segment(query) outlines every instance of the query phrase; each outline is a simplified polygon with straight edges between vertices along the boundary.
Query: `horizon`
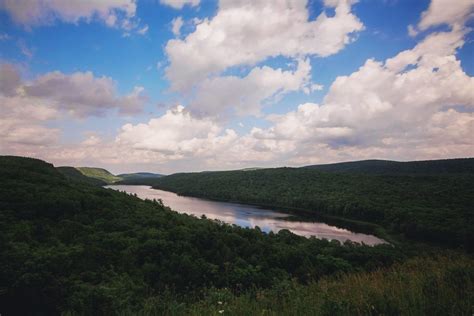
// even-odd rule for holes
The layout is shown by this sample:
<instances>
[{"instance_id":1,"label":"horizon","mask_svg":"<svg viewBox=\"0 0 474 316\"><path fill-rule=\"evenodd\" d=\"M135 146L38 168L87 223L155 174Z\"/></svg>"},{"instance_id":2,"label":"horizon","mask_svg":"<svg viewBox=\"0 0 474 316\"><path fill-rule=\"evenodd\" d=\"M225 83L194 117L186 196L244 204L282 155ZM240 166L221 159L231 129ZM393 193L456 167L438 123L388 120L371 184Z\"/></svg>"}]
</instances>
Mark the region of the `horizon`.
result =
<instances>
[{"instance_id":1,"label":"horizon","mask_svg":"<svg viewBox=\"0 0 474 316\"><path fill-rule=\"evenodd\" d=\"M425 162L437 161L452 160L463 160L474 159L474 157L458 157L454 158L442 158L438 159L418 160L411 160L403 161L397 160L375 159L377 158L371 159L344 161L326 163L318 164L295 166L285 166L285 165L270 167L260 167L256 166L237 169L209 170L210 169L191 171L178 171L171 173L163 173L158 171L140 170L135 170L124 172L116 172L100 166L81 166L63 165L59 165L53 164L54 168L67 167L71 167L76 169L85 168L102 169L106 171L111 173L112 175L131 174L145 173L158 174L165 176L170 175L177 173L195 173L210 172L233 171L240 171L248 169L252 170L253 169L258 170L265 169L288 168L302 168L314 166L320 166L362 162L375 161L391 162L400 163ZM21 156L3 155L6 156L38 159L42 160L42 159L33 157ZM51 163L50 161L44 160L47 163Z\"/></svg>"},{"instance_id":2,"label":"horizon","mask_svg":"<svg viewBox=\"0 0 474 316\"><path fill-rule=\"evenodd\" d=\"M222 0L218 1L192 0L69 2L16 1L0 0L0 155L28 156L50 162L57 166L82 166L103 168L115 174L138 172L174 173L305 166L367 160L418 161L474 157L474 0L461 0L454 5L446 0L397 1L343 0L274 1L270 2Z\"/></svg>"}]
</instances>

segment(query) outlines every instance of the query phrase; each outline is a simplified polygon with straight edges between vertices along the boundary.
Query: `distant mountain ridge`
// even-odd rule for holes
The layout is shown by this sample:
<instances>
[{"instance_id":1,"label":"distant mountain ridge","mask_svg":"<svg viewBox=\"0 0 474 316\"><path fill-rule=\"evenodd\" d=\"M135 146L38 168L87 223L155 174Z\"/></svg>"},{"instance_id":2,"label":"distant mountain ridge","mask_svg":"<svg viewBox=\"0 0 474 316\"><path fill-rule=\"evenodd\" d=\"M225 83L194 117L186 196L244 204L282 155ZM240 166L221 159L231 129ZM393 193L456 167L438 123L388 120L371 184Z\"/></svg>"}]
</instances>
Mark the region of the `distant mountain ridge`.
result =
<instances>
[{"instance_id":1,"label":"distant mountain ridge","mask_svg":"<svg viewBox=\"0 0 474 316\"><path fill-rule=\"evenodd\" d=\"M62 166L56 168L58 171L68 178L77 182L87 183L98 186L102 186L110 184L140 184L144 181L156 179L165 176L161 174L147 172L127 173L115 175L109 171L103 168L85 167L78 167Z\"/></svg>"},{"instance_id":2,"label":"distant mountain ridge","mask_svg":"<svg viewBox=\"0 0 474 316\"><path fill-rule=\"evenodd\" d=\"M115 175L109 171L103 168L85 167L57 167L58 170L67 177L77 181L101 186L109 184L117 184L123 181L139 182L159 178L165 175L155 173L145 172L130 173Z\"/></svg>"},{"instance_id":3,"label":"distant mountain ridge","mask_svg":"<svg viewBox=\"0 0 474 316\"><path fill-rule=\"evenodd\" d=\"M393 175L407 175L412 174L421 175L450 174L467 173L471 174L474 173L474 158L458 158L456 159L430 160L422 161L414 161L404 162L385 160L367 160L346 162L305 166L304 168L315 169L321 171L328 172L359 173Z\"/></svg>"},{"instance_id":4,"label":"distant mountain ridge","mask_svg":"<svg viewBox=\"0 0 474 316\"><path fill-rule=\"evenodd\" d=\"M156 178L166 176L162 174L161 174L146 172L139 172L135 173L129 173L116 175L119 177L123 179L138 178Z\"/></svg>"}]
</instances>

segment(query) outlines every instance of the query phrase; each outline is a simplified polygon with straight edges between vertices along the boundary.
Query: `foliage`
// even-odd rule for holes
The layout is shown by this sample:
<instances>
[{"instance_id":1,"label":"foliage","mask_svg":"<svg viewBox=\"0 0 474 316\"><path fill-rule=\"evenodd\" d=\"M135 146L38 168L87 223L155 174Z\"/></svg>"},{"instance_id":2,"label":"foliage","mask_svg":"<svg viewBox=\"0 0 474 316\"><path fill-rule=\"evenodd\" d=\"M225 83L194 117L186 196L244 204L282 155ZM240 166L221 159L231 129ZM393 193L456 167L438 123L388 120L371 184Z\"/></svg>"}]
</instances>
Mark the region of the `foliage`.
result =
<instances>
[{"instance_id":1,"label":"foliage","mask_svg":"<svg viewBox=\"0 0 474 316\"><path fill-rule=\"evenodd\" d=\"M73 181L85 183L98 186L102 186L107 184L105 181L98 179L86 176L77 169L73 167L63 166L61 167L56 167L57 170L65 176Z\"/></svg>"},{"instance_id":2,"label":"foliage","mask_svg":"<svg viewBox=\"0 0 474 316\"><path fill-rule=\"evenodd\" d=\"M137 173L121 174L117 176L121 178L121 180L114 184L138 185L150 185L150 186L154 183L156 179L165 176L161 174L142 172Z\"/></svg>"},{"instance_id":3,"label":"foliage","mask_svg":"<svg viewBox=\"0 0 474 316\"><path fill-rule=\"evenodd\" d=\"M254 291L237 296L224 290L210 291L204 300L189 306L181 306L180 313L184 315L220 315L219 310L224 314L237 315L371 315L471 315L474 308L474 260L458 253L447 252L437 256L415 258L401 264L371 272L361 272L326 278L306 286L293 282L283 282L274 288Z\"/></svg>"},{"instance_id":4,"label":"foliage","mask_svg":"<svg viewBox=\"0 0 474 316\"><path fill-rule=\"evenodd\" d=\"M266 234L257 229L242 228L173 212L156 201L144 201L124 193L89 185L65 176L50 164L34 159L15 157L0 157L0 270L0 314L54 314L66 312L85 314L113 314L144 309L149 312L177 311L204 298L210 289L229 291L234 295L244 295L256 289L282 288L286 282L311 283L325 276L348 272L370 271L404 259L408 252L389 245L369 246L300 237L284 230L276 234Z\"/></svg>"},{"instance_id":5,"label":"foliage","mask_svg":"<svg viewBox=\"0 0 474 316\"><path fill-rule=\"evenodd\" d=\"M119 174L120 175L116 175L124 180L129 179L133 179L135 178L140 179L157 178L162 177L165 175L155 173L143 172L136 172L138 173Z\"/></svg>"},{"instance_id":6,"label":"foliage","mask_svg":"<svg viewBox=\"0 0 474 316\"><path fill-rule=\"evenodd\" d=\"M156 180L153 187L186 195L272 207L285 208L307 214L331 216L376 223L393 232L400 232L410 239L447 243L453 246L466 245L474 245L474 174L469 172L421 175L392 174L386 175L334 172L324 172L311 168L277 168L249 171L232 171L173 174Z\"/></svg>"},{"instance_id":7,"label":"foliage","mask_svg":"<svg viewBox=\"0 0 474 316\"><path fill-rule=\"evenodd\" d=\"M456 159L435 160L423 161L402 162L383 160L368 160L338 163L317 165L313 165L304 167L329 172L343 172L371 174L400 175L424 175L457 174L474 174L474 158L460 158Z\"/></svg>"},{"instance_id":8,"label":"foliage","mask_svg":"<svg viewBox=\"0 0 474 316\"><path fill-rule=\"evenodd\" d=\"M98 179L107 183L107 184L111 184L115 182L119 181L122 179L119 177L114 175L108 171L104 169L100 168L84 167L78 167L77 169L83 174L88 177Z\"/></svg>"}]
</instances>

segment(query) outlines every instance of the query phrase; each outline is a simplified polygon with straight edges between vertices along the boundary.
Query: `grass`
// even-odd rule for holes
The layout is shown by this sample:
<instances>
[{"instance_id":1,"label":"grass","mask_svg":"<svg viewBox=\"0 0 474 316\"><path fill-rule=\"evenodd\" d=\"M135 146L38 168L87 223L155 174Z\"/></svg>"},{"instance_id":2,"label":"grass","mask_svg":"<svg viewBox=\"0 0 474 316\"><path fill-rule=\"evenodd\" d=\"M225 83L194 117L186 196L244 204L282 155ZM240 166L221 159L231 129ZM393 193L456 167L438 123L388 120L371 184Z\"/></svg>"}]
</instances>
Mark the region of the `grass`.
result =
<instances>
[{"instance_id":1,"label":"grass","mask_svg":"<svg viewBox=\"0 0 474 316\"><path fill-rule=\"evenodd\" d=\"M256 290L240 295L235 295L228 290L212 290L206 294L205 299L190 305L176 302L171 304L168 298L163 306L164 298L155 298L148 301L142 314L192 315L471 315L474 311L474 261L472 257L455 252L446 252L434 257L418 257L385 269L373 271L339 275L338 277L326 278L306 286L293 282L285 282L269 290Z\"/></svg>"}]
</instances>

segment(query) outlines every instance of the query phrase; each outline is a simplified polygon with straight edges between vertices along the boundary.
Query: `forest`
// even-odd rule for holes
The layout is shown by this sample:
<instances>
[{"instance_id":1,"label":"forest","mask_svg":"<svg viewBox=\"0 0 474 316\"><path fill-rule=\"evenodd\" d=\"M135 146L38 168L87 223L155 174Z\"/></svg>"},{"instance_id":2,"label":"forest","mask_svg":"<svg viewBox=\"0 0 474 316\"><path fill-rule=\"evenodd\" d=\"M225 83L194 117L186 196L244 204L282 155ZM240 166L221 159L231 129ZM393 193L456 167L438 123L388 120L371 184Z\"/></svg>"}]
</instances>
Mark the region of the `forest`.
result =
<instances>
[{"instance_id":1,"label":"forest","mask_svg":"<svg viewBox=\"0 0 474 316\"><path fill-rule=\"evenodd\" d=\"M413 172L413 163L393 168L392 164L384 164L383 169L378 162L373 169L378 171L370 173L363 171L368 168L367 163L359 165L325 165L322 172L319 167L258 169L256 170L189 173L179 173L153 180L153 187L174 192L183 195L286 209L300 215L324 217L342 222L358 221L361 227L372 227L363 222L383 228L382 235L391 234L414 240L440 243L453 247L471 247L474 243L474 159L458 159L416 164L421 167L419 172ZM381 233L380 229L374 228L374 233ZM436 166L441 172L435 172Z\"/></svg>"},{"instance_id":2,"label":"forest","mask_svg":"<svg viewBox=\"0 0 474 316\"><path fill-rule=\"evenodd\" d=\"M444 250L435 244L424 243L383 244L372 246L302 237L285 230L267 234L258 229L236 227L221 222L176 213L158 201L142 200L122 192L103 188L76 175L59 170L49 163L25 157L0 156L0 312L2 315L35 314L36 315L76 314L217 315L226 314L251 315L297 314L334 315L335 314L471 314L474 300L474 261L471 254L461 249ZM442 210L452 201L451 217L444 222L469 232L470 176L441 179L452 193L466 185L462 192L449 198L449 192L438 192L440 197L427 204L432 194L423 198L428 189L440 189L440 184L433 184L427 178L409 183L413 188L422 187L416 192L406 193L411 200L402 205L408 205L416 199L410 193L420 197L416 210L431 207ZM295 183L287 169L276 169L270 175L276 183L282 183L278 202L285 201L285 190L297 190L311 185L311 190L324 190L309 181L309 171L299 174L301 184L284 188L284 184ZM269 191L265 180L268 170L247 171L246 186L262 188L264 198ZM352 179L330 182L349 197L355 197L358 191L348 189ZM361 187L368 191L389 180L383 178L376 183L362 177ZM342 195L327 196L328 205L334 205L334 215L344 200ZM389 211L379 219L376 207L369 209L379 224L388 219ZM390 206L390 199L381 197L373 202L377 206L384 201ZM233 182L227 177L220 178L228 190ZM197 188L205 188L210 182L193 181ZM193 175L168 176L173 182ZM393 189L397 181L388 182L384 190ZM316 170L318 177L330 178L336 175L323 174ZM302 201L306 191L294 196ZM224 198L231 200L242 195L228 195ZM199 176L214 176L204 173Z\"/></svg>"}]
</instances>

